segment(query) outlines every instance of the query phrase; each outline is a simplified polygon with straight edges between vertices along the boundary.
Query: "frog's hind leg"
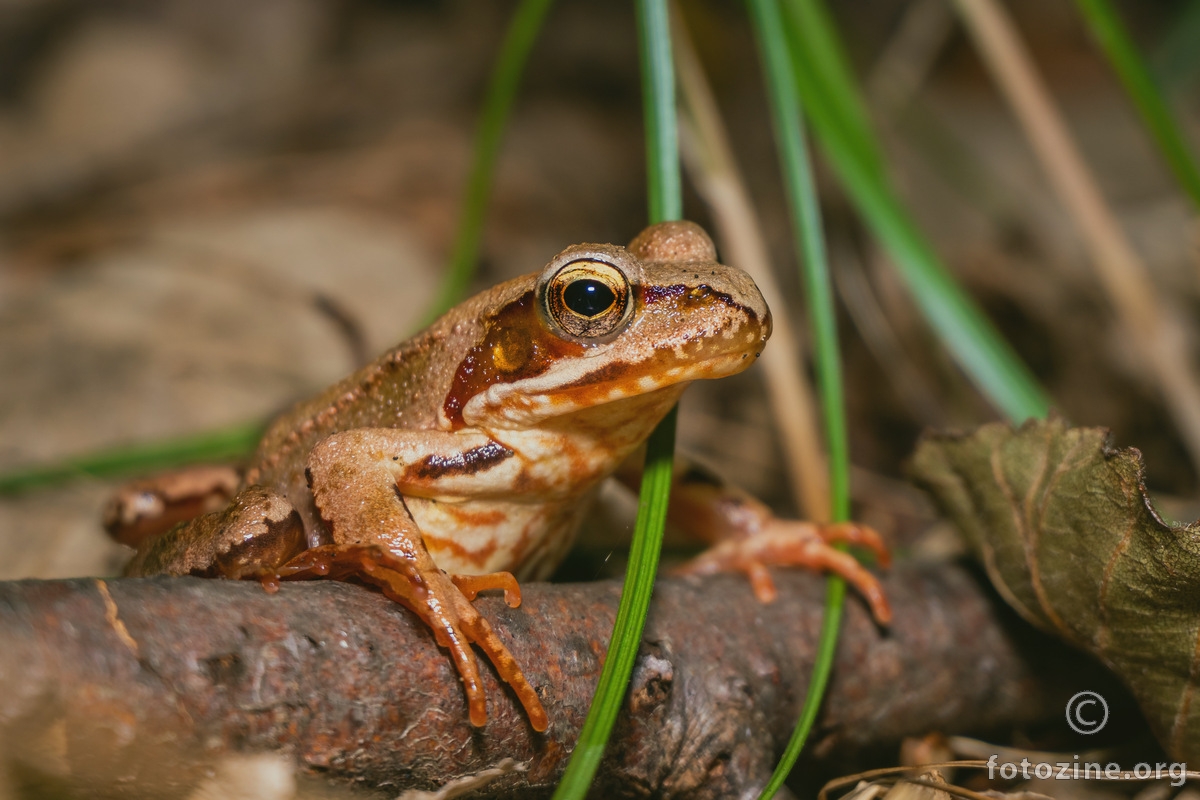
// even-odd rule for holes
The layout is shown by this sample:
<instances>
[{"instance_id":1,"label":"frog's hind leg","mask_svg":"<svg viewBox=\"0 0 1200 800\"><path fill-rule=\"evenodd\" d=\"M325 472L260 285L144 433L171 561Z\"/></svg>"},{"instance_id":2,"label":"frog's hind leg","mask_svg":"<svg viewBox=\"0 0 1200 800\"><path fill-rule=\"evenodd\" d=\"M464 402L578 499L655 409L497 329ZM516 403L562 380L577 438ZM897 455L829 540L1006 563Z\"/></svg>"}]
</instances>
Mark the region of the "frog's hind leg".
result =
<instances>
[{"instance_id":1,"label":"frog's hind leg","mask_svg":"<svg viewBox=\"0 0 1200 800\"><path fill-rule=\"evenodd\" d=\"M778 595L767 565L802 567L835 573L854 586L867 602L875 619L884 626L891 621L891 609L877 578L849 554L833 547L833 543L844 542L867 547L879 557L880 563L886 565L889 557L875 531L852 523L821 525L803 521L781 519L771 516L764 529L744 538L725 539L675 570L679 574L712 574L729 571L741 572L747 575L757 599L764 603L771 603Z\"/></svg>"},{"instance_id":2,"label":"frog's hind leg","mask_svg":"<svg viewBox=\"0 0 1200 800\"><path fill-rule=\"evenodd\" d=\"M224 510L205 514L180 524L160 535L143 539L138 545L136 555L126 566L124 573L129 576L166 575L196 575L205 577L252 578L272 570L292 558L305 547L305 531L299 515L282 495L260 486L251 486L238 493Z\"/></svg>"},{"instance_id":3,"label":"frog's hind leg","mask_svg":"<svg viewBox=\"0 0 1200 800\"><path fill-rule=\"evenodd\" d=\"M748 577L757 598L765 604L775 599L776 590L768 565L801 567L835 573L852 585L866 600L876 621L883 625L891 621L891 609L878 579L852 556L833 546L845 542L871 551L881 566L888 567L891 559L883 540L872 528L851 523L821 524L777 517L770 509L744 491L727 484L698 465L679 458L672 489L668 513L670 522L693 536L711 544L710 548L674 571L683 574L711 574L728 571L742 572ZM620 475L623 481L630 482L624 470Z\"/></svg>"},{"instance_id":4,"label":"frog's hind leg","mask_svg":"<svg viewBox=\"0 0 1200 800\"><path fill-rule=\"evenodd\" d=\"M227 506L242 481L236 468L230 466L197 465L133 481L120 488L109 501L104 512L104 527L114 539L124 544L135 547L144 541L164 533L179 523L189 521L203 514L220 510Z\"/></svg>"}]
</instances>

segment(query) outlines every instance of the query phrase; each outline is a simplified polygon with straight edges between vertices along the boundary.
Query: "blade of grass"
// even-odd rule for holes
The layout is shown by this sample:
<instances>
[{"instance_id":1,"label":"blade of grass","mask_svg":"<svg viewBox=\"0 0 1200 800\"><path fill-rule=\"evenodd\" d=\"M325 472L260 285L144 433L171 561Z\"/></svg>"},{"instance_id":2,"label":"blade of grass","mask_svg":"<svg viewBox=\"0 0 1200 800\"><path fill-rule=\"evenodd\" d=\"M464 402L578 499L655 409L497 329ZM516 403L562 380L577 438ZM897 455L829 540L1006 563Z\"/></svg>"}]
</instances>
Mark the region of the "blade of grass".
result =
<instances>
[{"instance_id":1,"label":"blade of grass","mask_svg":"<svg viewBox=\"0 0 1200 800\"><path fill-rule=\"evenodd\" d=\"M822 103L836 109L840 135L865 168L882 179L885 174L884 159L872 133L866 110L828 13L820 2L795 2L786 7L792 22L789 28L796 82L806 105L810 106L819 98ZM801 50L805 56L802 61L795 61L794 53Z\"/></svg>"},{"instance_id":2,"label":"blade of grass","mask_svg":"<svg viewBox=\"0 0 1200 800\"><path fill-rule=\"evenodd\" d=\"M672 479L676 413L674 408L656 428L647 442L647 455L639 497L638 513L623 590L614 625L612 637L593 701L566 771L553 797L557 800L574 800L585 797L603 755L611 729L621 708L640 642L658 564L662 530L665 524L668 498Z\"/></svg>"},{"instance_id":3,"label":"blade of grass","mask_svg":"<svg viewBox=\"0 0 1200 800\"><path fill-rule=\"evenodd\" d=\"M52 485L80 477L108 477L121 474L131 474L168 468L199 461L223 461L241 457L250 452L261 437L264 427L260 422L210 433L99 452L40 468L17 471L0 476L0 494L13 493Z\"/></svg>"},{"instance_id":4,"label":"blade of grass","mask_svg":"<svg viewBox=\"0 0 1200 800\"><path fill-rule=\"evenodd\" d=\"M639 41L643 80L643 110L646 133L647 183L649 218L650 224L682 218L682 197L675 96L675 84L670 36L669 15L666 0L637 0Z\"/></svg>"},{"instance_id":5,"label":"blade of grass","mask_svg":"<svg viewBox=\"0 0 1200 800\"><path fill-rule=\"evenodd\" d=\"M522 0L511 20L492 72L475 141L470 174L452 257L437 298L421 327L432 321L462 299L469 287L475 271L485 211L501 140L525 64L552 0ZM98 477L149 472L201 461L234 460L244 458L251 453L263 431L266 423L256 422L211 433L92 454L38 468L16 470L0 476L0 494L51 485L82 476Z\"/></svg>"},{"instance_id":6,"label":"blade of grass","mask_svg":"<svg viewBox=\"0 0 1200 800\"><path fill-rule=\"evenodd\" d=\"M819 208L803 131L803 117L777 0L750 0L750 9L767 85L777 145L781 159L797 252L801 257L803 277L814 336L815 362L827 439L832 522L849 520L849 463L835 316ZM825 613L809 686L797 725L776 768L760 796L765 799L773 797L788 776L812 728L831 673L845 594L845 584L839 577L829 577Z\"/></svg>"},{"instance_id":7,"label":"blade of grass","mask_svg":"<svg viewBox=\"0 0 1200 800\"><path fill-rule=\"evenodd\" d=\"M567 769L553 797L557 800L585 797L602 756L615 719L622 705L639 646L655 578L666 517L672 474L676 416L674 408L659 424L649 438L629 562L611 641L592 703ZM681 183L669 22L666 0L637 0L637 14L642 70L647 150L648 200L651 224L682 217Z\"/></svg>"},{"instance_id":8,"label":"blade of grass","mask_svg":"<svg viewBox=\"0 0 1200 800\"><path fill-rule=\"evenodd\" d=\"M809 90L819 73L802 43L814 34L800 32L804 20L823 19L824 15L807 7L817 5L820 0L786 0L784 7L793 70L815 132L824 153L858 209L890 255L933 330L981 392L1009 418L1018 422L1031 417L1044 417L1048 410L1048 400L1030 373L982 313L954 281L869 157L864 155L861 143L856 146L845 134L855 125L827 90ZM838 83L857 96L852 80L846 74ZM837 65L829 61L821 68L828 72ZM837 37L831 27L826 35Z\"/></svg>"},{"instance_id":9,"label":"blade of grass","mask_svg":"<svg viewBox=\"0 0 1200 800\"><path fill-rule=\"evenodd\" d=\"M552 0L522 0L513 15L492 72L476 136L470 172L452 256L438 297L426 321L426 325L458 303L466 294L475 273L487 203L490 193L495 164L502 138L523 70Z\"/></svg>"},{"instance_id":10,"label":"blade of grass","mask_svg":"<svg viewBox=\"0 0 1200 800\"><path fill-rule=\"evenodd\" d=\"M1095 38L1114 68L1175 177L1196 207L1200 209L1200 174L1191 151L1140 55L1127 34L1115 10L1107 0L1076 0L1076 4Z\"/></svg>"}]
</instances>

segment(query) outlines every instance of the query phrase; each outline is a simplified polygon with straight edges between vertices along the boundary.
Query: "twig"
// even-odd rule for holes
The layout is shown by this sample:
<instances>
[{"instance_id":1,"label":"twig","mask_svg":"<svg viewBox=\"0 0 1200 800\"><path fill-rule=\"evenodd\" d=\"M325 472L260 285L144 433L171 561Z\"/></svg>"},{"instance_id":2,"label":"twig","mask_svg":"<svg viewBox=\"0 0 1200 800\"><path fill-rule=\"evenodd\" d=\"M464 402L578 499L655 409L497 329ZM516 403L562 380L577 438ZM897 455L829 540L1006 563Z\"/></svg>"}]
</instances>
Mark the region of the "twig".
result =
<instances>
[{"instance_id":1,"label":"twig","mask_svg":"<svg viewBox=\"0 0 1200 800\"><path fill-rule=\"evenodd\" d=\"M538 736L487 664L481 669L489 701L487 726L472 729L451 662L413 615L366 588L331 582L286 585L273 596L251 583L158 578L111 580L31 581L0 583L0 775L39 773L65 793L98 796L118 785L152 796L184 796L216 765L236 754L269 751L286 756L311 775L390 790L432 789L512 760L521 767L498 776L485 790L508 796L543 796L554 785L576 740L598 673L620 590L614 582L580 585L527 584L521 608L509 609L499 597L482 597L477 603L519 660L550 714L551 728ZM595 789L599 797L635 785L658 797L734 797L763 784L800 708L821 617L822 581L811 575L778 572L779 602L761 607L741 577L659 582L632 685ZM898 569L885 583L898 620L889 631L879 631L858 602L850 601L837 664L821 718L816 754L847 753L929 730L995 730L1060 716L1063 703L1089 668L1085 660L1018 623L959 567L935 565Z\"/></svg>"}]
</instances>

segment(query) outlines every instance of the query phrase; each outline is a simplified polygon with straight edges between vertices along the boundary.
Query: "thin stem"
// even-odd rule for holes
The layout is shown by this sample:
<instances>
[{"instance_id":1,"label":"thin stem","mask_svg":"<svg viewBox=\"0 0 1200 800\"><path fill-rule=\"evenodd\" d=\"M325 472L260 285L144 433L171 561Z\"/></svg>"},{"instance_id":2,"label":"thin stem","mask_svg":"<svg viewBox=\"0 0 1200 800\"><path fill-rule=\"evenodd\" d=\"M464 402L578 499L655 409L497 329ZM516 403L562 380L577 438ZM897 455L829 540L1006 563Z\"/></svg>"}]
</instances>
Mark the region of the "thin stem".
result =
<instances>
[{"instance_id":1,"label":"thin stem","mask_svg":"<svg viewBox=\"0 0 1200 800\"><path fill-rule=\"evenodd\" d=\"M669 15L666 0L638 0L638 27L643 80L643 100L646 144L649 220L651 224L682 218L682 199L675 96L675 85L670 42Z\"/></svg>"},{"instance_id":2,"label":"thin stem","mask_svg":"<svg viewBox=\"0 0 1200 800\"><path fill-rule=\"evenodd\" d=\"M629 563L611 640L597 689L571 760L553 798L584 798L602 757L615 719L621 708L637 654L656 575L672 479L676 416L674 408L658 425L649 438ZM678 218L683 214L669 22L666 0L639 0L637 7L641 52L647 150L647 167L650 222L655 223Z\"/></svg>"},{"instance_id":3,"label":"thin stem","mask_svg":"<svg viewBox=\"0 0 1200 800\"><path fill-rule=\"evenodd\" d=\"M1077 5L1098 43L1108 58L1154 139L1163 157L1179 183L1196 207L1200 207L1200 174L1193 155L1150 73L1124 28L1109 0L1076 0Z\"/></svg>"},{"instance_id":4,"label":"thin stem","mask_svg":"<svg viewBox=\"0 0 1200 800\"><path fill-rule=\"evenodd\" d=\"M656 542L652 547L638 546L638 542L656 538L660 541L665 521L672 477L676 414L674 408L655 429L647 443L647 456L639 497L639 508L624 586L613 629L613 634L593 701L564 776L554 795L555 800L585 797L602 757L611 729L620 710L639 647L661 549Z\"/></svg>"},{"instance_id":5,"label":"thin stem","mask_svg":"<svg viewBox=\"0 0 1200 800\"><path fill-rule=\"evenodd\" d=\"M751 0L750 7L765 73L778 148L780 152L797 250L801 255L809 312L814 331L815 361L829 453L830 501L833 522L849 520L849 460L835 316L819 206L803 132L803 117L777 0ZM801 751L817 715L832 668L846 587L840 578L829 577L826 610L809 688L799 719L780 762L760 797L769 799L781 787Z\"/></svg>"}]
</instances>

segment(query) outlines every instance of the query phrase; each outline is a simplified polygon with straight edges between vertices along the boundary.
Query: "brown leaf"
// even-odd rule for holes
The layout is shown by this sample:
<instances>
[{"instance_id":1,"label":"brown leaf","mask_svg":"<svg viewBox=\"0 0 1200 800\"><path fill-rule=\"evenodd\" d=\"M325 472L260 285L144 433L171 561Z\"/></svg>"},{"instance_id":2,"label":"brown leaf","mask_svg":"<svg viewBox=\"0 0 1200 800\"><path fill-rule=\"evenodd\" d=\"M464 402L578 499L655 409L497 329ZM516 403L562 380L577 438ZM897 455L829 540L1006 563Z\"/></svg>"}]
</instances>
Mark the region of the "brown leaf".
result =
<instances>
[{"instance_id":1,"label":"brown leaf","mask_svg":"<svg viewBox=\"0 0 1200 800\"><path fill-rule=\"evenodd\" d=\"M920 444L911 467L914 478L931 493L964 534L999 592L1027 619L1100 658L1128 684L1163 745L1177 760L1200 761L1200 698L1195 697L1200 666L1200 525L1169 525L1155 511L1143 485L1142 454L1133 448L1113 449L1103 428L1071 428L1062 420L1032 421L1015 430L1006 424L989 424L967 435L931 435Z\"/></svg>"}]
</instances>

